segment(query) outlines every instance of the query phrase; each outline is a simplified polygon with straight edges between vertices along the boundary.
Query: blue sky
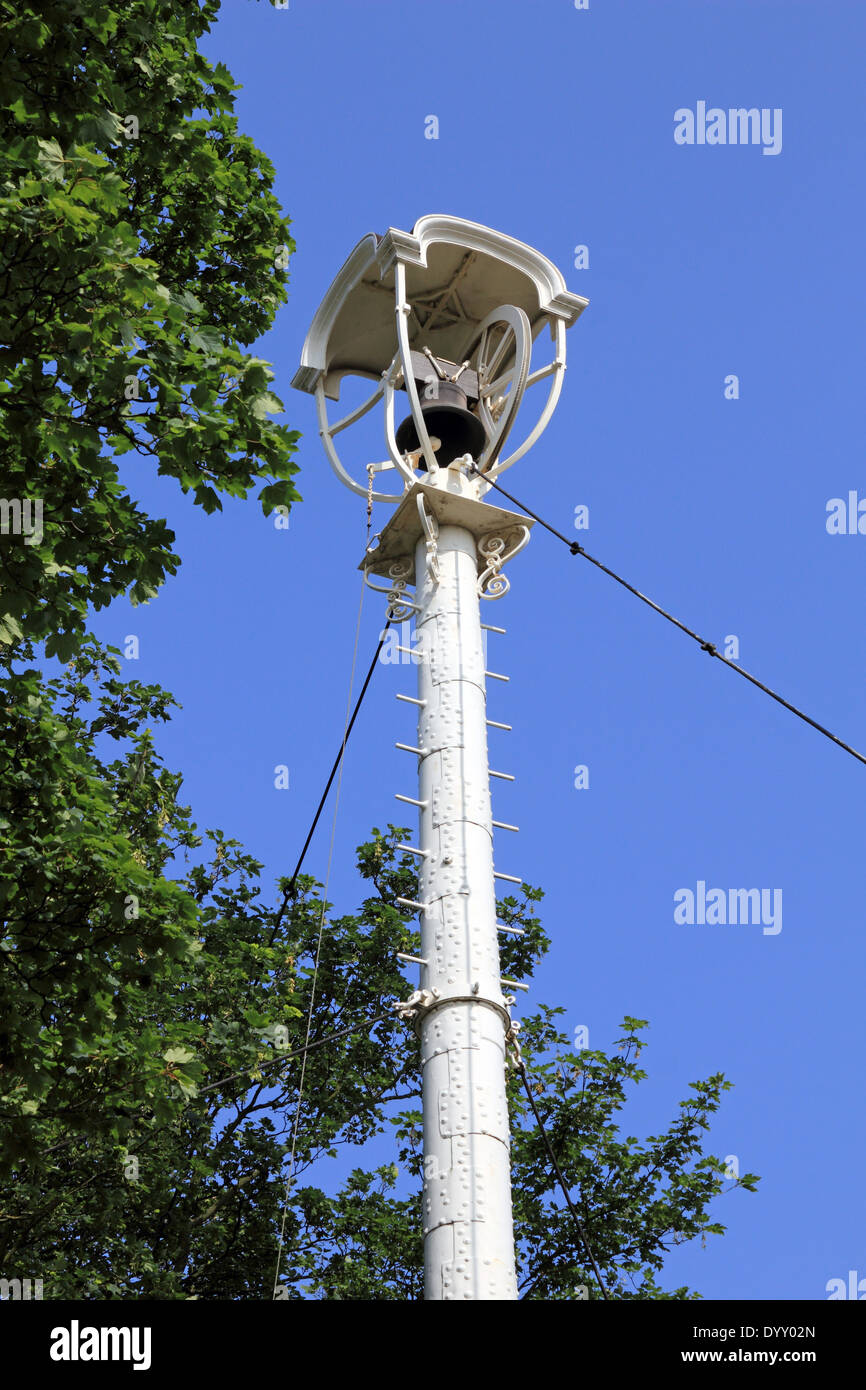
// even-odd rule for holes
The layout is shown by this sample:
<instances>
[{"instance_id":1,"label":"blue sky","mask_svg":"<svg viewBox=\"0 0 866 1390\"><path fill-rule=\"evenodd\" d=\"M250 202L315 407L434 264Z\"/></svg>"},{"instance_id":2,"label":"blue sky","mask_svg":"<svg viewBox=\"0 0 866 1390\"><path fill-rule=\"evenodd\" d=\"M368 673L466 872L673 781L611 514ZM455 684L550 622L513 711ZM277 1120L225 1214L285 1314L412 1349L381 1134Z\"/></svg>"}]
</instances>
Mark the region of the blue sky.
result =
<instances>
[{"instance_id":1,"label":"blue sky","mask_svg":"<svg viewBox=\"0 0 866 1390\"><path fill-rule=\"evenodd\" d=\"M250 501L208 519L168 481L127 469L134 495L174 527L183 570L146 609L117 604L97 621L104 639L141 638L136 675L174 690L184 707L159 742L169 767L182 769L199 824L222 825L278 874L291 871L342 731L364 539L364 504L338 485L319 446L312 400L289 389L308 324L327 285L358 238L443 211L490 225L539 247L592 302L569 336L569 372L554 423L504 484L566 532L579 503L590 507L585 547L714 642L737 635L742 664L857 747L866 748L862 606L866 535L827 535L826 502L865 487L862 410L863 48L866 10L840 0L594 0L581 12L568 0L423 3L293 0L284 12L247 0L229 0L205 48L236 75L240 124L271 157L297 243L289 302L257 352L273 361L288 423L302 430L300 503L282 532ZM539 530L511 569L512 593L488 613L509 635L490 638L491 665L512 678L490 692L491 716L514 725L492 754L518 781L495 788L495 816L521 825L496 862L544 888L543 918L554 944L528 1000L564 1004L566 1028L588 1025L591 1047L609 1048L625 1012L651 1021L646 1080L627 1113L625 1133L658 1133L694 1080L722 1070L734 1081L711 1134L712 1150L763 1176L758 1196L734 1191L716 1206L729 1234L674 1251L663 1275L668 1287L687 1282L708 1298L824 1299L827 1280L866 1270L863 1230L863 803L866 769L704 653L608 579ZM412 793L413 764L392 746L412 733L411 714L392 697L415 686L412 667L379 669L347 756L331 895L347 911L359 897L352 850L373 825L401 819L391 792ZM710 887L782 889L783 930L674 923L674 892L703 881ZM675 144L674 111L698 105L782 109L783 149ZM377 598L367 596L358 664L365 670L383 619ZM323 874L329 826L324 822L305 867ZM274 790L274 768L289 765L290 790ZM573 788L575 765L589 766L589 789ZM427 115L439 116L439 140L423 138ZM589 246L589 268L573 268L576 245ZM724 398L728 375L739 377L739 400Z\"/></svg>"}]
</instances>

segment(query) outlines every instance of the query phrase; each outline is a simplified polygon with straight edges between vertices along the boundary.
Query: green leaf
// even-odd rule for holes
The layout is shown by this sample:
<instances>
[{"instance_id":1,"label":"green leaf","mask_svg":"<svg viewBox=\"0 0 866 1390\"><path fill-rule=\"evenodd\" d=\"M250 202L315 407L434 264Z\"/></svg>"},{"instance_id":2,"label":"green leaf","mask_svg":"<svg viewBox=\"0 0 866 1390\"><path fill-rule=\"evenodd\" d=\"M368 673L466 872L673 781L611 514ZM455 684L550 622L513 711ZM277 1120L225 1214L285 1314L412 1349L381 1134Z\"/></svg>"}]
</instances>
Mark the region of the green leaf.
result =
<instances>
[{"instance_id":1,"label":"green leaf","mask_svg":"<svg viewBox=\"0 0 866 1390\"><path fill-rule=\"evenodd\" d=\"M122 127L119 116L110 110L104 109L86 117L81 123L77 132L79 140L84 144L97 143L113 144L120 138Z\"/></svg>"},{"instance_id":2,"label":"green leaf","mask_svg":"<svg viewBox=\"0 0 866 1390\"><path fill-rule=\"evenodd\" d=\"M190 344L196 349L211 354L220 354L224 348L220 333L215 328L202 328L190 333Z\"/></svg>"},{"instance_id":3,"label":"green leaf","mask_svg":"<svg viewBox=\"0 0 866 1390\"><path fill-rule=\"evenodd\" d=\"M258 419L263 419L268 415L283 411L283 403L272 392L264 392L253 400L250 407L253 415Z\"/></svg>"},{"instance_id":4,"label":"green leaf","mask_svg":"<svg viewBox=\"0 0 866 1390\"><path fill-rule=\"evenodd\" d=\"M38 141L39 153L37 161L43 173L44 177L52 181L62 181L64 177L65 162L62 150L56 139L45 140L40 138Z\"/></svg>"},{"instance_id":5,"label":"green leaf","mask_svg":"<svg viewBox=\"0 0 866 1390\"><path fill-rule=\"evenodd\" d=\"M0 616L0 643L8 644L23 637L23 631L17 619L7 612L5 615Z\"/></svg>"},{"instance_id":6,"label":"green leaf","mask_svg":"<svg viewBox=\"0 0 866 1390\"><path fill-rule=\"evenodd\" d=\"M263 513L267 516L278 506L291 506L292 502L298 500L298 494L290 481L283 480L267 485L259 494Z\"/></svg>"}]
</instances>

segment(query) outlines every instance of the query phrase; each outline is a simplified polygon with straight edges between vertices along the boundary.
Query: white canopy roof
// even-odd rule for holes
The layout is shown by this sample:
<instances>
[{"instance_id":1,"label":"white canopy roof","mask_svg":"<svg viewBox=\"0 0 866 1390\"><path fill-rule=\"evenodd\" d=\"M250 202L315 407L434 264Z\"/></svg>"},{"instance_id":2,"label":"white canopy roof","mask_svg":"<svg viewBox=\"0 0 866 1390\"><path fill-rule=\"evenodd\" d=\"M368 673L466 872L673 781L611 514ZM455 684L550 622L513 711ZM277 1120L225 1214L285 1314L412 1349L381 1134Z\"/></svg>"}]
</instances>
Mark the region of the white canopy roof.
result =
<instances>
[{"instance_id":1,"label":"white canopy roof","mask_svg":"<svg viewBox=\"0 0 866 1390\"><path fill-rule=\"evenodd\" d=\"M504 304L517 305L527 313L534 337L550 317L572 324L588 304L588 300L567 290L563 277L551 261L526 244L474 222L446 215L428 215L418 220L410 233L391 228L383 237L370 233L357 244L325 295L308 333L292 385L312 393L322 377L326 396L338 400L342 376L350 374L377 379L391 363L396 351L394 269L397 260L406 266L407 298L414 312L409 320L410 343L429 347L436 356L456 362L464 359L479 325L491 311Z\"/></svg>"}]
</instances>

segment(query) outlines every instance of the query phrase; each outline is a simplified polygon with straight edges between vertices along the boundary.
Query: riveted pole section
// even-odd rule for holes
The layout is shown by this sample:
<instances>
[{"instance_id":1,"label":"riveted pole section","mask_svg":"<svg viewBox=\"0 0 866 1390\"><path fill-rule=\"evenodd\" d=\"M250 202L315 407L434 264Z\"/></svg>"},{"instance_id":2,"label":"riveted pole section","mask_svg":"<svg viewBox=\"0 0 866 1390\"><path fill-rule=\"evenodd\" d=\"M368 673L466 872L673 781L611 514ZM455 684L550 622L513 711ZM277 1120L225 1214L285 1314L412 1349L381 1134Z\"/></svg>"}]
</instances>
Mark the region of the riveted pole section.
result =
<instances>
[{"instance_id":1,"label":"riveted pole section","mask_svg":"<svg viewBox=\"0 0 866 1390\"><path fill-rule=\"evenodd\" d=\"M505 1079L505 1034L509 1019L503 1001L496 920L486 719L485 661L478 599L475 537L461 526L441 526L434 563L428 569L428 544L423 539L416 548L416 576L419 696L423 703L419 717L420 827L420 884L422 951L421 987L434 992L433 1004L421 1013L420 1032L423 1083L425 1298L429 1300L512 1300L517 1298L510 1179L510 1141Z\"/></svg>"}]
</instances>

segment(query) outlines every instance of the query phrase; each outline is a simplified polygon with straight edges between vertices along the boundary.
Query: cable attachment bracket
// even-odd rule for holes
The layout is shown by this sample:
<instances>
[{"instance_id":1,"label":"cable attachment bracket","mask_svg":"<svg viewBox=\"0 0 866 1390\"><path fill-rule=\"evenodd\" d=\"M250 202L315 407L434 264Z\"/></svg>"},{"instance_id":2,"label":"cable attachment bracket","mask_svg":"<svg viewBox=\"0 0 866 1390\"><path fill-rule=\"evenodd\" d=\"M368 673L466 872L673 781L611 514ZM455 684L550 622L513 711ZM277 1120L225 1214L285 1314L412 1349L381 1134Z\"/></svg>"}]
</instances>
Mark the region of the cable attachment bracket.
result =
<instances>
[{"instance_id":1,"label":"cable attachment bracket","mask_svg":"<svg viewBox=\"0 0 866 1390\"><path fill-rule=\"evenodd\" d=\"M426 509L423 496L419 494L416 499L419 516L426 536L426 565L428 575L434 586L438 586L440 581L440 572L437 542L439 535L439 525L436 517Z\"/></svg>"},{"instance_id":2,"label":"cable attachment bracket","mask_svg":"<svg viewBox=\"0 0 866 1390\"><path fill-rule=\"evenodd\" d=\"M518 1034L521 1027L520 1020L511 1020L510 1025L505 1035L506 1049L510 1048L508 1055L509 1062L513 1069L520 1072L525 1071L525 1065L518 1038Z\"/></svg>"},{"instance_id":3,"label":"cable attachment bracket","mask_svg":"<svg viewBox=\"0 0 866 1390\"><path fill-rule=\"evenodd\" d=\"M438 990L422 989L413 992L406 1001L395 1001L392 1006L398 1014L401 1019L407 1022L412 1022L418 1019L435 1003L439 996Z\"/></svg>"}]
</instances>

